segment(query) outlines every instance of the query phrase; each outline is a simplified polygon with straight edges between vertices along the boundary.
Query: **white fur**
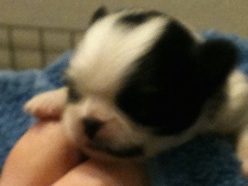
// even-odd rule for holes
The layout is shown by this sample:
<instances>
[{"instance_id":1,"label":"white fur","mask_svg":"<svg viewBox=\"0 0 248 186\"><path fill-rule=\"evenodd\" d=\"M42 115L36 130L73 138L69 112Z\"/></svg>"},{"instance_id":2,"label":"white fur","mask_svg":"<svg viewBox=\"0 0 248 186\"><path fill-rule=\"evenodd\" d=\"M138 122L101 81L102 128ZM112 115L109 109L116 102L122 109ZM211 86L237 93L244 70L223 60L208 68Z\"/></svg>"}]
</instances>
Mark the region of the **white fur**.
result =
<instances>
[{"instance_id":1,"label":"white fur","mask_svg":"<svg viewBox=\"0 0 248 186\"><path fill-rule=\"evenodd\" d=\"M70 67L67 73L78 82L81 82L79 87L84 94L86 94L90 91L95 93L100 92L110 94L114 94L120 87L122 80L133 68L130 68L130 64L146 53L149 48L154 44L161 34L168 20L160 17L154 19L144 24L129 32L127 28L116 25L116 20L123 14L114 14L114 16L109 16L98 22L89 29L80 45L79 43L78 51L71 62ZM135 64L131 65L135 67Z\"/></svg>"}]
</instances>

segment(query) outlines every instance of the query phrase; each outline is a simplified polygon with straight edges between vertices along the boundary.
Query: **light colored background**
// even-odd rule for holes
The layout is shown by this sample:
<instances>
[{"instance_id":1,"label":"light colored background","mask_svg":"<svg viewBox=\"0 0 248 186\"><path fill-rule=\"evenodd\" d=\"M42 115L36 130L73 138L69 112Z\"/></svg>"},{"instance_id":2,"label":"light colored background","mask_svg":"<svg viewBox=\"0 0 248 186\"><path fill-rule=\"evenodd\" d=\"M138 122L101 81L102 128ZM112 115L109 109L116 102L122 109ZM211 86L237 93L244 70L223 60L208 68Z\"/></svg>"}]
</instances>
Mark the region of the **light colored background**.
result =
<instances>
[{"instance_id":1,"label":"light colored background","mask_svg":"<svg viewBox=\"0 0 248 186\"><path fill-rule=\"evenodd\" d=\"M99 6L104 5L111 10L115 10L126 7L140 7L160 10L182 20L188 24L193 26L196 30L215 29L230 33L236 33L247 38L248 34L248 0L124 0L120 1L116 0L31 0L0 0L0 23L23 25L27 25L51 27L58 27L78 29L85 28L91 15ZM39 58L38 53L27 51L19 51L17 55L17 62L21 64L20 69L28 67L35 67L39 61L35 62ZM35 48L37 33L21 33L15 32L16 46L22 47L29 45ZM0 28L0 68L5 68L8 66L9 54L6 48L3 47L6 45L6 32ZM65 35L52 36L51 34L46 36L48 41L55 47L60 47L64 50L71 48L66 43L67 41L63 42ZM57 54L51 54L54 58Z\"/></svg>"}]
</instances>

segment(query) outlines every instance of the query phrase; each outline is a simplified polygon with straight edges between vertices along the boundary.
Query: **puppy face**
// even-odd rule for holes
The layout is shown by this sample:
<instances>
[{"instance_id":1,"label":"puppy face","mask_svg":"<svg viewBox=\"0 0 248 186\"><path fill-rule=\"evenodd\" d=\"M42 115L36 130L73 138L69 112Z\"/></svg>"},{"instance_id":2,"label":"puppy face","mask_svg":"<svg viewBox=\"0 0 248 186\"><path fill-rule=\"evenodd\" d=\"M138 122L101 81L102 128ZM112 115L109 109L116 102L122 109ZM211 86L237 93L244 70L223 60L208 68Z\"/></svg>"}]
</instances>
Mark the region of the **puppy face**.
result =
<instances>
[{"instance_id":1,"label":"puppy face","mask_svg":"<svg viewBox=\"0 0 248 186\"><path fill-rule=\"evenodd\" d=\"M198 119L202 114L203 107L224 84L226 79L234 64L236 56L234 48L229 42L218 40L205 42L197 40L192 33L177 21L161 13L155 11L127 10L107 15L101 9L93 18L92 24L86 33L75 54L66 73L68 84L68 103L65 110L63 121L71 139L87 153L98 158L115 157L119 158L142 157L151 156L161 151L181 144L193 137L199 129Z\"/></svg>"}]
</instances>

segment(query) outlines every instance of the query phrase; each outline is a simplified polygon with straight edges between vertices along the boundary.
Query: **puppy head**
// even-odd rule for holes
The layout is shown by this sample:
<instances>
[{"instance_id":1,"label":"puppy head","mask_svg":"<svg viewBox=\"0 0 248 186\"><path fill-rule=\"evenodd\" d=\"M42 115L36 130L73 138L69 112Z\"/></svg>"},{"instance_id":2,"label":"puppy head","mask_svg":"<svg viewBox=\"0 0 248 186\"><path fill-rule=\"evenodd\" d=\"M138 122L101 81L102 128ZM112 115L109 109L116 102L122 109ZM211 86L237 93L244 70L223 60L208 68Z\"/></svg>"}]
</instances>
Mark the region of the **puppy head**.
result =
<instances>
[{"instance_id":1,"label":"puppy head","mask_svg":"<svg viewBox=\"0 0 248 186\"><path fill-rule=\"evenodd\" d=\"M211 98L225 83L227 77L236 62L236 50L229 42L222 40L205 41L197 39L197 37L180 23L172 18L156 11L132 10L126 10L107 15L105 11L100 10L93 17L92 24L86 33L75 54L66 73L68 82L68 103L64 113L64 124L71 139L84 151L92 156L99 158L115 157L119 158L134 157L146 157L151 156L163 150L179 145L192 138L197 132L197 120L202 114L203 107Z\"/></svg>"}]
</instances>

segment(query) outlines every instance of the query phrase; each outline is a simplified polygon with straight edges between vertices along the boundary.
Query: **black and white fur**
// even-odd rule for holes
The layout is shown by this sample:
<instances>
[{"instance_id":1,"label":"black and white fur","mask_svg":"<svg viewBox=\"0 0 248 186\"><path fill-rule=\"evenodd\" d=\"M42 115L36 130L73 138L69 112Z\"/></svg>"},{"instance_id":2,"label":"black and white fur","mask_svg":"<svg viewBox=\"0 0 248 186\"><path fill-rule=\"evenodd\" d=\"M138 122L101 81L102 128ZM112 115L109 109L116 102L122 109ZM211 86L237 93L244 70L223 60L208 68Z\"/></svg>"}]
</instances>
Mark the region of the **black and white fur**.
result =
<instances>
[{"instance_id":1,"label":"black and white fur","mask_svg":"<svg viewBox=\"0 0 248 186\"><path fill-rule=\"evenodd\" d=\"M238 56L235 48L231 42L221 39L205 40L190 30L182 23L167 15L156 11L136 10L132 9L124 10L112 14L108 14L101 8L93 17L91 24L79 45L66 72L67 86L60 89L37 96L26 104L25 109L29 112L36 115L50 115L62 113L62 121L70 139L86 153L93 157L100 158L106 158L113 157L117 158L150 157L160 152L180 145L188 141L197 135L207 133L238 134L245 129L248 120L247 110L248 88L245 77L235 69Z\"/></svg>"}]
</instances>

